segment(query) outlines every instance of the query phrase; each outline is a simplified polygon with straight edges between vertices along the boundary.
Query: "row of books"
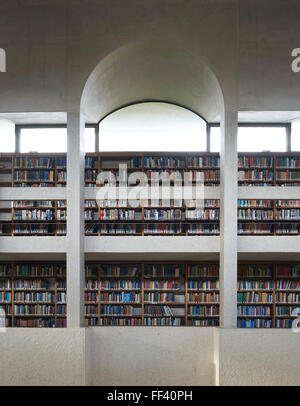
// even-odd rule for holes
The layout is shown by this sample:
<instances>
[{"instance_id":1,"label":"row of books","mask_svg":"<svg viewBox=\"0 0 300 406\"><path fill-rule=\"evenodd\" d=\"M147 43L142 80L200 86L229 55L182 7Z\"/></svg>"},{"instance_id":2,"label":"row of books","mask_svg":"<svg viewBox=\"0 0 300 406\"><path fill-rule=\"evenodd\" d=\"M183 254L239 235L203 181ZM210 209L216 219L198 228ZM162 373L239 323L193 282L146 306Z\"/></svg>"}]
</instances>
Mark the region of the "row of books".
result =
<instances>
[{"instance_id":1,"label":"row of books","mask_svg":"<svg viewBox=\"0 0 300 406\"><path fill-rule=\"evenodd\" d=\"M213 292L215 293L190 293L188 294L188 298L189 302L194 302L213 303L219 303L219 293L217 293Z\"/></svg>"},{"instance_id":2,"label":"row of books","mask_svg":"<svg viewBox=\"0 0 300 406\"><path fill-rule=\"evenodd\" d=\"M300 175L298 172L290 171L292 172L286 171L277 171L276 176L276 180L279 181L300 181Z\"/></svg>"},{"instance_id":3,"label":"row of books","mask_svg":"<svg viewBox=\"0 0 300 406\"><path fill-rule=\"evenodd\" d=\"M185 299L184 295L174 294L176 293L162 292L148 292L144 293L144 301L147 302L154 303L158 303L162 302L164 303L171 302L184 304L185 300Z\"/></svg>"},{"instance_id":4,"label":"row of books","mask_svg":"<svg viewBox=\"0 0 300 406\"><path fill-rule=\"evenodd\" d=\"M55 187L54 181L48 182L50 181L42 181L36 180L38 181L31 181L25 182L19 181L15 181L13 186L16 187ZM57 187L61 187L66 186L62 183L58 183L56 186Z\"/></svg>"},{"instance_id":5,"label":"row of books","mask_svg":"<svg viewBox=\"0 0 300 406\"><path fill-rule=\"evenodd\" d=\"M101 293L100 298L101 302L110 302L129 303L133 302L140 303L141 299L141 294L136 292L122 292L118 293L112 292L114 293Z\"/></svg>"},{"instance_id":6,"label":"row of books","mask_svg":"<svg viewBox=\"0 0 300 406\"><path fill-rule=\"evenodd\" d=\"M243 181L247 180L260 181L269 181L269 182L273 181L274 177L274 172L270 170L260 170L254 169L252 170L239 170L238 176L238 180L242 182Z\"/></svg>"},{"instance_id":7,"label":"row of books","mask_svg":"<svg viewBox=\"0 0 300 406\"><path fill-rule=\"evenodd\" d=\"M289 293L277 292L275 296L275 298L276 302L283 303L299 303L300 305L300 293Z\"/></svg>"},{"instance_id":8,"label":"row of books","mask_svg":"<svg viewBox=\"0 0 300 406\"><path fill-rule=\"evenodd\" d=\"M291 168L300 168L300 157L298 156L286 156L282 157L277 157L276 160L276 167Z\"/></svg>"},{"instance_id":9,"label":"row of books","mask_svg":"<svg viewBox=\"0 0 300 406\"><path fill-rule=\"evenodd\" d=\"M188 157L187 160L187 167L205 168L214 167L219 167L220 165L220 157L218 156L201 156L197 157Z\"/></svg>"},{"instance_id":10,"label":"row of books","mask_svg":"<svg viewBox=\"0 0 300 406\"><path fill-rule=\"evenodd\" d=\"M14 289L22 289L35 290L44 289L46 290L53 289L53 284L51 280L45 279L29 279L22 278L18 279L14 279Z\"/></svg>"},{"instance_id":11,"label":"row of books","mask_svg":"<svg viewBox=\"0 0 300 406\"><path fill-rule=\"evenodd\" d=\"M141 280L100 280L100 284L97 279L88 279L85 283L85 289L90 290L133 290L141 290ZM174 291L179 290L184 290L184 285L183 281L179 280L153 280L145 279L144 282L144 289L149 290L170 290ZM201 290L205 291L208 290L219 290L219 280L209 281L211 280L203 281L193 280L189 279L187 283L187 289L191 291L194 290L200 291Z\"/></svg>"},{"instance_id":12,"label":"row of books","mask_svg":"<svg viewBox=\"0 0 300 406\"><path fill-rule=\"evenodd\" d=\"M6 225L6 227L2 227L2 232L0 224L0 233L3 232L4 234L11 233L15 235L21 234L32 235L47 235L62 234L60 235L66 234L66 224L64 223L58 224L60 223L54 224L32 223L28 224L22 223L17 223L10 226Z\"/></svg>"},{"instance_id":13,"label":"row of books","mask_svg":"<svg viewBox=\"0 0 300 406\"><path fill-rule=\"evenodd\" d=\"M10 279L0 279L0 290L6 290L11 288L11 286Z\"/></svg>"},{"instance_id":14,"label":"row of books","mask_svg":"<svg viewBox=\"0 0 300 406\"><path fill-rule=\"evenodd\" d=\"M191 316L218 316L219 314L219 306L211 306L205 305L197 306L199 305L194 306L190 305L189 307L188 305L188 314Z\"/></svg>"},{"instance_id":15,"label":"row of books","mask_svg":"<svg viewBox=\"0 0 300 406\"><path fill-rule=\"evenodd\" d=\"M268 319L262 319L258 318L252 319L240 319L240 317L237 321L237 327L240 328L271 328L272 326L272 320Z\"/></svg>"},{"instance_id":16,"label":"row of books","mask_svg":"<svg viewBox=\"0 0 300 406\"><path fill-rule=\"evenodd\" d=\"M261 221L265 221L270 220L271 222L274 218L274 210L249 208L247 209L238 209L238 220L246 220ZM300 220L300 209L278 209L275 214L275 220Z\"/></svg>"},{"instance_id":17,"label":"row of books","mask_svg":"<svg viewBox=\"0 0 300 406\"><path fill-rule=\"evenodd\" d=\"M273 267L275 270L276 278L281 277L300 277L300 265L296 264L287 265L283 264L279 264L274 266L273 264L256 264L254 265L249 264L245 265L241 265L238 269L238 273L239 277L273 277Z\"/></svg>"},{"instance_id":18,"label":"row of books","mask_svg":"<svg viewBox=\"0 0 300 406\"><path fill-rule=\"evenodd\" d=\"M181 199L152 199L148 200L141 200L140 207L152 208L185 208L183 207L192 208L206 207L213 208L220 208L220 200L216 199L201 199L203 200L195 199L196 200L188 199L185 200ZM85 200L85 208L120 208L127 208L129 205L131 202L123 199L114 199L112 200L108 199L106 200Z\"/></svg>"},{"instance_id":19,"label":"row of books","mask_svg":"<svg viewBox=\"0 0 300 406\"><path fill-rule=\"evenodd\" d=\"M290 316L295 318L296 317L295 314L299 308L300 307L290 306L276 306L276 316ZM299 304L300 306L300 301Z\"/></svg>"},{"instance_id":20,"label":"row of books","mask_svg":"<svg viewBox=\"0 0 300 406\"><path fill-rule=\"evenodd\" d=\"M243 292L245 293L238 292L237 295L237 302L240 303L273 303L273 298L272 294L265 292L259 292L261 293L253 292Z\"/></svg>"},{"instance_id":21,"label":"row of books","mask_svg":"<svg viewBox=\"0 0 300 406\"><path fill-rule=\"evenodd\" d=\"M218 290L219 288L219 280L193 280L189 279L187 285L188 290Z\"/></svg>"},{"instance_id":22,"label":"row of books","mask_svg":"<svg viewBox=\"0 0 300 406\"><path fill-rule=\"evenodd\" d=\"M121 304L119 305L101 305L100 308L100 314L103 315L119 315L134 316L141 315L141 308L130 305L125 305ZM98 306L96 305L85 305L85 314L88 315L97 315L98 313Z\"/></svg>"},{"instance_id":23,"label":"row of books","mask_svg":"<svg viewBox=\"0 0 300 406\"><path fill-rule=\"evenodd\" d=\"M55 214L52 210L48 209L46 210L34 209L30 210L26 209L28 210L15 210L14 213L14 220L19 220L26 221L33 220L50 221L55 219Z\"/></svg>"},{"instance_id":24,"label":"row of books","mask_svg":"<svg viewBox=\"0 0 300 406\"><path fill-rule=\"evenodd\" d=\"M283 280L285 279L276 281L276 289L281 290L300 290L300 281L294 280Z\"/></svg>"},{"instance_id":25,"label":"row of books","mask_svg":"<svg viewBox=\"0 0 300 406\"><path fill-rule=\"evenodd\" d=\"M16 292L14 296L14 301L17 302L55 302L55 296L53 293L49 292Z\"/></svg>"},{"instance_id":26,"label":"row of books","mask_svg":"<svg viewBox=\"0 0 300 406\"><path fill-rule=\"evenodd\" d=\"M44 201L42 200L38 201L22 200L12 201L12 206L16 208L44 208L42 207L49 208L55 208L55 201ZM56 200L57 206L57 207L61 208L65 208L66 206L66 201L64 200L58 200L57 202Z\"/></svg>"},{"instance_id":27,"label":"row of books","mask_svg":"<svg viewBox=\"0 0 300 406\"><path fill-rule=\"evenodd\" d=\"M55 319L56 318L53 317L49 318L28 319L26 319L18 318L14 320L14 327L33 328L55 328L56 326ZM60 321L59 319L57 327L66 327L66 320L64 324L61 319Z\"/></svg>"},{"instance_id":28,"label":"row of books","mask_svg":"<svg viewBox=\"0 0 300 406\"><path fill-rule=\"evenodd\" d=\"M275 218L282 220L300 220L300 209L279 209L277 213L277 217Z\"/></svg>"},{"instance_id":29,"label":"row of books","mask_svg":"<svg viewBox=\"0 0 300 406\"><path fill-rule=\"evenodd\" d=\"M283 224L258 224L252 223L248 224L244 223L239 223L238 226L238 234L269 234L284 235L291 234L298 235L300 232L299 225L297 224L289 224L291 223Z\"/></svg>"},{"instance_id":30,"label":"row of books","mask_svg":"<svg viewBox=\"0 0 300 406\"><path fill-rule=\"evenodd\" d=\"M238 290L273 290L273 281L271 280L238 280Z\"/></svg>"},{"instance_id":31,"label":"row of books","mask_svg":"<svg viewBox=\"0 0 300 406\"><path fill-rule=\"evenodd\" d=\"M7 302L11 302L11 292L7 292L4 291L0 292L0 302L2 303Z\"/></svg>"},{"instance_id":32,"label":"row of books","mask_svg":"<svg viewBox=\"0 0 300 406\"><path fill-rule=\"evenodd\" d=\"M274 214L273 210L250 209L238 209L238 220L251 220L256 221L269 220L273 220L273 214Z\"/></svg>"},{"instance_id":33,"label":"row of books","mask_svg":"<svg viewBox=\"0 0 300 406\"><path fill-rule=\"evenodd\" d=\"M98 324L98 318L90 318L86 320L86 326L142 326L142 318L124 318L112 317L110 318L100 318ZM176 317L144 317L144 326L184 326L184 319ZM188 319L188 326L203 327L209 327L218 326L219 322L217 318L210 319Z\"/></svg>"},{"instance_id":34,"label":"row of books","mask_svg":"<svg viewBox=\"0 0 300 406\"><path fill-rule=\"evenodd\" d=\"M16 157L18 158L14 158L14 163L13 163L15 168L54 168L55 166L55 158L45 157ZM64 160L65 164L66 164L66 159Z\"/></svg>"},{"instance_id":35,"label":"row of books","mask_svg":"<svg viewBox=\"0 0 300 406\"><path fill-rule=\"evenodd\" d=\"M266 316L271 317L271 307L269 306L237 306L237 315L240 316Z\"/></svg>"},{"instance_id":36,"label":"row of books","mask_svg":"<svg viewBox=\"0 0 300 406\"><path fill-rule=\"evenodd\" d=\"M272 206L272 200L262 199L239 199L238 202L238 207L255 207L271 208Z\"/></svg>"},{"instance_id":37,"label":"row of books","mask_svg":"<svg viewBox=\"0 0 300 406\"><path fill-rule=\"evenodd\" d=\"M15 157L13 164L15 168L35 168L44 167L42 168L66 167L66 157L35 157L28 156L24 157ZM143 157L145 167L185 167L185 157L152 156ZM142 168L143 163L143 159L140 155L133 157L122 157L118 159L109 157L101 157L101 167L106 168L118 167L119 164L126 164L130 168ZM273 167L274 160L274 156L244 156L242 155L238 157L238 163L239 167L257 167L262 168L269 167ZM220 160L219 156L187 156L187 167L220 167ZM275 163L276 167L293 168L300 168L300 156L277 156ZM85 168L96 168L98 165L98 156L86 156L85 161Z\"/></svg>"},{"instance_id":38,"label":"row of books","mask_svg":"<svg viewBox=\"0 0 300 406\"><path fill-rule=\"evenodd\" d=\"M240 328L272 328L272 320L268 319L262 319L256 318L254 319L238 319L237 323L237 327ZM292 327L293 319L275 319L275 328L290 328Z\"/></svg>"},{"instance_id":39,"label":"row of books","mask_svg":"<svg viewBox=\"0 0 300 406\"><path fill-rule=\"evenodd\" d=\"M219 209L210 209L198 208L194 210L188 210L186 214L180 209L144 209L144 220L162 221L173 220L184 221L186 217L189 220L219 220L220 216ZM99 220L104 221L128 220L132 221L134 220L138 221L142 220L142 215L141 211L126 209L100 209L99 211L89 210L85 210L85 219L95 221ZM59 211L57 209L57 214ZM25 218L25 212L24 215Z\"/></svg>"},{"instance_id":40,"label":"row of books","mask_svg":"<svg viewBox=\"0 0 300 406\"><path fill-rule=\"evenodd\" d=\"M25 170L23 171L17 170L15 171L14 172L14 181L22 181L26 182L31 181L45 181L54 182L54 171L52 170L27 171Z\"/></svg>"},{"instance_id":41,"label":"row of books","mask_svg":"<svg viewBox=\"0 0 300 406\"><path fill-rule=\"evenodd\" d=\"M36 304L32 305L31 303L30 305L24 304L20 304L22 305L15 305L14 308L14 314L17 315L55 315L55 306L53 305Z\"/></svg>"},{"instance_id":42,"label":"row of books","mask_svg":"<svg viewBox=\"0 0 300 406\"><path fill-rule=\"evenodd\" d=\"M238 159L238 167L241 168L272 168L273 166L273 157L271 156L264 157L246 156L239 156Z\"/></svg>"},{"instance_id":43,"label":"row of books","mask_svg":"<svg viewBox=\"0 0 300 406\"><path fill-rule=\"evenodd\" d=\"M180 280L151 280L147 279L149 280L144 280L144 289L149 289L149 290L153 289L153 290L157 289L166 290L183 290L184 288L183 282Z\"/></svg>"},{"instance_id":44,"label":"row of books","mask_svg":"<svg viewBox=\"0 0 300 406\"><path fill-rule=\"evenodd\" d=\"M64 277L66 274L66 267L63 265L55 264L15 264L14 267L14 275L17 276L42 276L49 277L60 276Z\"/></svg>"},{"instance_id":45,"label":"row of books","mask_svg":"<svg viewBox=\"0 0 300 406\"><path fill-rule=\"evenodd\" d=\"M209 235L219 235L220 233L220 229L219 225L215 224L189 224L188 227L187 231L188 235L202 234Z\"/></svg>"},{"instance_id":46,"label":"row of books","mask_svg":"<svg viewBox=\"0 0 300 406\"><path fill-rule=\"evenodd\" d=\"M141 280L126 280L122 279L118 280L114 279L110 280L100 280L100 284L98 284L98 280L96 279L88 279L85 283L85 288L87 289L94 290L98 290L98 288L105 290L105 289L110 290L122 290L141 289Z\"/></svg>"},{"instance_id":47,"label":"row of books","mask_svg":"<svg viewBox=\"0 0 300 406\"><path fill-rule=\"evenodd\" d=\"M184 158L167 157L161 156L159 157L144 157L144 164L145 168L184 168L185 166L185 162Z\"/></svg>"}]
</instances>

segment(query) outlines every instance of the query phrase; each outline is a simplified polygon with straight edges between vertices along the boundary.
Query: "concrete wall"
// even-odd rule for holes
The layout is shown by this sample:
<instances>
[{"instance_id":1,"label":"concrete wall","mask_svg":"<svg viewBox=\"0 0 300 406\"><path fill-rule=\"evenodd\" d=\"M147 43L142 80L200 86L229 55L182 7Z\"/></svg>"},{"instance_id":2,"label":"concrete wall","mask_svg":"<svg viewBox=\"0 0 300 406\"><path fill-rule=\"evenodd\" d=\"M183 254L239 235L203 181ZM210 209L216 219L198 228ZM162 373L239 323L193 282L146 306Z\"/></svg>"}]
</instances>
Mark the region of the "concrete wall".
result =
<instances>
[{"instance_id":1,"label":"concrete wall","mask_svg":"<svg viewBox=\"0 0 300 406\"><path fill-rule=\"evenodd\" d=\"M247 386L258 385L262 385L266 386L273 385L300 385L300 333L294 333L289 329L234 329L215 329L215 361L218 367L219 365L218 378L219 385L231 386L232 385L243 385Z\"/></svg>"},{"instance_id":2,"label":"concrete wall","mask_svg":"<svg viewBox=\"0 0 300 406\"><path fill-rule=\"evenodd\" d=\"M4 386L11 385L82 385L85 383L84 375L85 369L85 329L42 329L28 328L12 329L7 328L5 332L0 331L0 385Z\"/></svg>"},{"instance_id":3,"label":"concrete wall","mask_svg":"<svg viewBox=\"0 0 300 406\"><path fill-rule=\"evenodd\" d=\"M87 362L87 367L89 371L87 384L96 385L201 385L214 385L213 344L213 328L157 327L150 328L118 327L108 328L87 328L87 346L90 350Z\"/></svg>"},{"instance_id":4,"label":"concrete wall","mask_svg":"<svg viewBox=\"0 0 300 406\"><path fill-rule=\"evenodd\" d=\"M211 386L216 384L224 386L241 385L249 386L256 385L300 385L300 334L290 330L260 329L238 329L166 327L143 328L125 327L105 328L33 329L6 329L6 332L0 332L0 385L98 385L102 386L167 385Z\"/></svg>"}]
</instances>

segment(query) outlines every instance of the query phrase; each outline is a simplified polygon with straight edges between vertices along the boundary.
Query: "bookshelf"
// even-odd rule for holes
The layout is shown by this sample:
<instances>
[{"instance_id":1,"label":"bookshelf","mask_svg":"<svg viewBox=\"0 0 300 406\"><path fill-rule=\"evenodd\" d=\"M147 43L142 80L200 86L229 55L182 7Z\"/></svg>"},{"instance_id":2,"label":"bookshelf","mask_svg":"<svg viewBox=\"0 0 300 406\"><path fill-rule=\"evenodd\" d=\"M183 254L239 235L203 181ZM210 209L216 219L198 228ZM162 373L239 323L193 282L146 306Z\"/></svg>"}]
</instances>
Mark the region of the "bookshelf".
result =
<instances>
[{"instance_id":1,"label":"bookshelf","mask_svg":"<svg viewBox=\"0 0 300 406\"><path fill-rule=\"evenodd\" d=\"M138 170L144 173L148 177L148 182L153 181L158 181L162 171L169 173L171 180L171 185L175 181L183 178L183 171L188 172L188 179L194 184L199 177L199 173L203 173L204 185L211 186L219 185L220 181L220 161L219 154L211 153L192 153L186 152L182 153L178 152L145 152L139 153L135 152L121 153L116 152L112 153L103 153L94 153L86 154L85 163L85 182L87 187L101 186L97 182L97 175L104 171L110 171L115 175L119 168L119 165L127 165L128 177L128 182L130 185L130 173ZM125 178L119 177L115 182L120 183L124 182Z\"/></svg>"},{"instance_id":2,"label":"bookshelf","mask_svg":"<svg viewBox=\"0 0 300 406\"><path fill-rule=\"evenodd\" d=\"M130 263L86 263L85 301L86 326L217 326L219 322L219 294L218 265L214 263L160 263L156 262Z\"/></svg>"},{"instance_id":3,"label":"bookshelf","mask_svg":"<svg viewBox=\"0 0 300 406\"><path fill-rule=\"evenodd\" d=\"M103 202L103 205L98 206L96 200L85 200L85 235L136 235L140 236L155 235L179 235L183 236L196 235L219 235L220 231L220 204L218 199L209 200L205 198L203 207L194 209L184 206L174 206L174 199L167 203L161 201L155 202L155 206L148 202L142 202L143 206L138 208L123 205L122 201L117 201Z\"/></svg>"},{"instance_id":4,"label":"bookshelf","mask_svg":"<svg viewBox=\"0 0 300 406\"><path fill-rule=\"evenodd\" d=\"M181 200L155 200L151 199L142 201L139 208L129 206L127 201L121 200L108 200L100 202L98 207L96 201L85 201L85 225L86 235L138 235L142 236L151 235L219 235L219 200L206 200L203 208L193 210L189 202L185 203ZM220 171L219 154L163 153L159 152L151 153L132 153L99 153L87 154L85 160L85 183L86 187L102 186L106 184L125 185L137 185L136 180L131 176L137 171L141 173L141 185L160 185L169 178L171 187L186 178L194 185L198 179L203 177L205 186L219 186ZM118 174L119 165L127 165L127 178L123 171ZM100 173L104 177L97 182L97 177Z\"/></svg>"},{"instance_id":5,"label":"bookshelf","mask_svg":"<svg viewBox=\"0 0 300 406\"><path fill-rule=\"evenodd\" d=\"M238 184L241 186L300 186L300 154L292 152L289 153L285 152L283 153L240 153L238 157Z\"/></svg>"},{"instance_id":6,"label":"bookshelf","mask_svg":"<svg viewBox=\"0 0 300 406\"><path fill-rule=\"evenodd\" d=\"M256 200L246 200L238 199L238 235L276 235L278 236L295 235L300 235L300 200L265 200L260 199Z\"/></svg>"},{"instance_id":7,"label":"bookshelf","mask_svg":"<svg viewBox=\"0 0 300 406\"><path fill-rule=\"evenodd\" d=\"M300 307L300 263L281 263L240 263L238 270L237 309L238 318L237 323L237 327L242 328L291 328L292 323L295 318L292 314L293 310Z\"/></svg>"},{"instance_id":8,"label":"bookshelf","mask_svg":"<svg viewBox=\"0 0 300 406\"><path fill-rule=\"evenodd\" d=\"M22 154L18 153L14 154L6 154L2 153L0 156L0 186L13 187L65 187L66 183L67 169L66 154L58 153L54 154L34 153Z\"/></svg>"},{"instance_id":9,"label":"bookshelf","mask_svg":"<svg viewBox=\"0 0 300 406\"><path fill-rule=\"evenodd\" d=\"M66 201L62 200L50 201L42 200L40 201L1 201L0 208L0 235L5 236L26 236L30 235L49 236L66 236L66 224L67 214Z\"/></svg>"},{"instance_id":10,"label":"bookshelf","mask_svg":"<svg viewBox=\"0 0 300 406\"><path fill-rule=\"evenodd\" d=\"M1 301L0 306L2 317L5 313L5 319L2 318L2 324L8 327L66 327L66 270L65 263L26 263L17 262L13 263L0 263L0 293Z\"/></svg>"}]
</instances>

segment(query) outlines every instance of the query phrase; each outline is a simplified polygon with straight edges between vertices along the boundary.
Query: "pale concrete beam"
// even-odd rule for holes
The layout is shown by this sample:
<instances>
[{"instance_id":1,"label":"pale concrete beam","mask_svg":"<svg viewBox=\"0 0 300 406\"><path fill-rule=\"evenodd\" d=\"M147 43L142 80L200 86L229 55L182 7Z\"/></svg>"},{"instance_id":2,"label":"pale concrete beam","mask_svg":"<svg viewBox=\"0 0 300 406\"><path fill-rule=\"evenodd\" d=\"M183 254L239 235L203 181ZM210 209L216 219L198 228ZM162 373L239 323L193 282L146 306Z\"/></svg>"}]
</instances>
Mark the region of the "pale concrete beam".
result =
<instances>
[{"instance_id":1,"label":"pale concrete beam","mask_svg":"<svg viewBox=\"0 0 300 406\"><path fill-rule=\"evenodd\" d=\"M0 200L10 201L11 200L65 200L67 196L66 188L62 187L28 187L24 188L12 187L0 187Z\"/></svg>"},{"instance_id":2,"label":"pale concrete beam","mask_svg":"<svg viewBox=\"0 0 300 406\"><path fill-rule=\"evenodd\" d=\"M1 239L0 249L0 253L4 254L15 253L22 253L26 254L31 253L66 253L66 237L52 236L24 236L6 237L2 236Z\"/></svg>"},{"instance_id":3,"label":"pale concrete beam","mask_svg":"<svg viewBox=\"0 0 300 406\"><path fill-rule=\"evenodd\" d=\"M79 113L67 113L67 120L68 143L67 166L67 171L68 175L67 184L67 208L68 212L67 219L67 327L80 327L84 326L84 130L85 124L83 116Z\"/></svg>"},{"instance_id":4,"label":"pale concrete beam","mask_svg":"<svg viewBox=\"0 0 300 406\"><path fill-rule=\"evenodd\" d=\"M87 236L85 239L85 252L90 253L95 253L99 252L104 253L109 253L113 256L119 253L137 253L135 254L148 253L165 253L176 254L180 253L184 254L209 253L219 253L220 240L219 236L148 236L144 237L136 236L98 236Z\"/></svg>"},{"instance_id":5,"label":"pale concrete beam","mask_svg":"<svg viewBox=\"0 0 300 406\"><path fill-rule=\"evenodd\" d=\"M205 186L205 196L204 194L205 199L219 199L220 197L220 187L211 187L207 186L206 188ZM97 192L101 189L97 187L90 188L92 187L85 187L84 190L84 198L88 200L95 200L97 197Z\"/></svg>"},{"instance_id":6,"label":"pale concrete beam","mask_svg":"<svg viewBox=\"0 0 300 406\"><path fill-rule=\"evenodd\" d=\"M253 187L239 186L238 189L238 198L241 199L300 199L300 188L294 187L267 186L265 187Z\"/></svg>"},{"instance_id":7,"label":"pale concrete beam","mask_svg":"<svg viewBox=\"0 0 300 406\"><path fill-rule=\"evenodd\" d=\"M220 323L221 327L227 327L236 328L237 306L236 307L237 266L237 111L225 111L221 114L221 151L220 155L221 171L221 181L220 188L221 192L220 231Z\"/></svg>"}]
</instances>

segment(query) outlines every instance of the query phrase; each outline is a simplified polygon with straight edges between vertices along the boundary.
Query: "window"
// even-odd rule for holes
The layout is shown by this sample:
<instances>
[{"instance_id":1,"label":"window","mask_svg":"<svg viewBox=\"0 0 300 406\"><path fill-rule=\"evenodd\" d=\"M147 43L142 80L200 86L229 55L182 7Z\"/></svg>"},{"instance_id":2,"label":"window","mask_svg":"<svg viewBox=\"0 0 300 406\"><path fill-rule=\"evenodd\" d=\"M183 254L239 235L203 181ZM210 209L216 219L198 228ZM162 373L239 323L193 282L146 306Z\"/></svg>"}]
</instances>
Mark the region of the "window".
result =
<instances>
[{"instance_id":1,"label":"window","mask_svg":"<svg viewBox=\"0 0 300 406\"><path fill-rule=\"evenodd\" d=\"M15 125L11 122L9 120L1 119L0 122L0 152L14 152L15 150Z\"/></svg>"},{"instance_id":2,"label":"window","mask_svg":"<svg viewBox=\"0 0 300 406\"><path fill-rule=\"evenodd\" d=\"M206 151L206 122L201 118L187 109L166 103L153 102L138 104L126 107L111 114L100 123L99 132L99 147L100 151Z\"/></svg>"},{"instance_id":3,"label":"window","mask_svg":"<svg viewBox=\"0 0 300 406\"><path fill-rule=\"evenodd\" d=\"M238 152L261 152L265 151L276 152L282 152L286 151L286 127L265 127L267 126L258 127L238 127Z\"/></svg>"},{"instance_id":4,"label":"window","mask_svg":"<svg viewBox=\"0 0 300 406\"><path fill-rule=\"evenodd\" d=\"M220 152L220 138L221 140L220 133L220 127L218 126L214 126L210 127L210 151L213 152Z\"/></svg>"},{"instance_id":5,"label":"window","mask_svg":"<svg viewBox=\"0 0 300 406\"><path fill-rule=\"evenodd\" d=\"M266 151L277 152L286 151L286 127L282 126L271 127L265 126L238 126L238 152L259 152ZM220 152L220 126L212 126L210 129L210 152ZM300 132L298 132L299 136L297 141L298 143L298 150L300 150Z\"/></svg>"},{"instance_id":6,"label":"window","mask_svg":"<svg viewBox=\"0 0 300 406\"><path fill-rule=\"evenodd\" d=\"M49 153L66 152L67 150L67 128L50 128L25 128L21 129L20 142L20 152L24 153L33 152Z\"/></svg>"},{"instance_id":7,"label":"window","mask_svg":"<svg viewBox=\"0 0 300 406\"><path fill-rule=\"evenodd\" d=\"M291 150L294 151L300 151L300 119L298 122L298 120L294 122L292 122L291 131Z\"/></svg>"},{"instance_id":8,"label":"window","mask_svg":"<svg viewBox=\"0 0 300 406\"><path fill-rule=\"evenodd\" d=\"M20 151L25 153L32 152L50 153L67 152L67 128L53 128L55 127L44 128L24 128L21 130L20 147ZM89 128L91 127L85 129L85 152L95 152L95 128Z\"/></svg>"},{"instance_id":9,"label":"window","mask_svg":"<svg viewBox=\"0 0 300 406\"><path fill-rule=\"evenodd\" d=\"M86 128L85 129L85 152L95 152L95 128L88 127Z\"/></svg>"}]
</instances>

